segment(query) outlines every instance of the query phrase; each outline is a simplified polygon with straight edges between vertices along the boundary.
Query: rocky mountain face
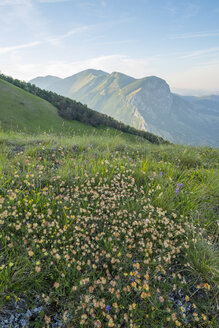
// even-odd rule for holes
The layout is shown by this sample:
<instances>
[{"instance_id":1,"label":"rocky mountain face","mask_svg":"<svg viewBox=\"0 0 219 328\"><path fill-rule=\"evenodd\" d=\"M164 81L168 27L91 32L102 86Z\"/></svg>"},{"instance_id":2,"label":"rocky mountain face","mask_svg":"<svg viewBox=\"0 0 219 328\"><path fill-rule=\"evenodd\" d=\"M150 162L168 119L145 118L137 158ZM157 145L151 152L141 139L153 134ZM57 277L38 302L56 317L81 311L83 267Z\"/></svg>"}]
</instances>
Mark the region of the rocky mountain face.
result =
<instances>
[{"instance_id":1,"label":"rocky mountain face","mask_svg":"<svg viewBox=\"0 0 219 328\"><path fill-rule=\"evenodd\" d=\"M164 80L154 76L138 79L116 72L109 74L103 71L90 69L71 76L64 79L49 76L34 79L29 82L40 87L87 104L91 108L111 116L116 119L140 129L151 132L175 143L218 146L219 142L219 135L218 131L219 121L219 96L212 96L203 98L193 97L184 97L171 93L169 86Z\"/></svg>"}]
</instances>

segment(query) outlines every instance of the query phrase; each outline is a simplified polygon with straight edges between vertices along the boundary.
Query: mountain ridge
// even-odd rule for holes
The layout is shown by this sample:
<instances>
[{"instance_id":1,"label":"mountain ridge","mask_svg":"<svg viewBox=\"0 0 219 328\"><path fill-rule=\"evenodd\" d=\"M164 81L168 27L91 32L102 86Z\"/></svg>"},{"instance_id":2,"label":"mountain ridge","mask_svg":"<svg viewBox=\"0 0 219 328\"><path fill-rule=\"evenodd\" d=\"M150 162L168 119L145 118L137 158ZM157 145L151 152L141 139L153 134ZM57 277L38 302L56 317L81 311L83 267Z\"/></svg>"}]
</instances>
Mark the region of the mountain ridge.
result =
<instances>
[{"instance_id":1,"label":"mountain ridge","mask_svg":"<svg viewBox=\"0 0 219 328\"><path fill-rule=\"evenodd\" d=\"M87 104L91 108L102 113L109 115L116 119L139 129L154 133L172 142L199 145L210 145L217 146L219 139L216 127L219 122L219 101L217 107L217 102L211 98L206 101L199 99L192 99L172 93L169 86L165 80L159 77L154 76L150 76L139 79L134 78L119 72L113 72L110 74L99 70L89 69L78 73L69 77L54 82L47 86L47 89L65 96ZM34 79L29 82L41 86L39 82ZM207 111L207 108L214 106L214 110ZM49 80L45 76L45 81Z\"/></svg>"}]
</instances>

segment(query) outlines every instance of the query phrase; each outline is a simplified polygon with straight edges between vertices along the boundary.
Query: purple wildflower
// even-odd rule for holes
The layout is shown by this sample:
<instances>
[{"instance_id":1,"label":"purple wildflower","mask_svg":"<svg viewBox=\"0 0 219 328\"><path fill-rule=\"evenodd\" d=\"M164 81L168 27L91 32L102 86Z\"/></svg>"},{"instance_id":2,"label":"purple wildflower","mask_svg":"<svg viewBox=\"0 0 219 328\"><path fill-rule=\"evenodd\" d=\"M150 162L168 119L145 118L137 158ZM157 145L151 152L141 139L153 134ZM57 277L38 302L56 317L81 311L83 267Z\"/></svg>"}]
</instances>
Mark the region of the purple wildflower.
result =
<instances>
[{"instance_id":1,"label":"purple wildflower","mask_svg":"<svg viewBox=\"0 0 219 328\"><path fill-rule=\"evenodd\" d=\"M183 187L183 183L178 183L177 186L176 193L179 193L181 187L182 188Z\"/></svg>"},{"instance_id":2,"label":"purple wildflower","mask_svg":"<svg viewBox=\"0 0 219 328\"><path fill-rule=\"evenodd\" d=\"M112 308L108 305L106 305L106 310L108 313L109 315L109 312Z\"/></svg>"},{"instance_id":3,"label":"purple wildflower","mask_svg":"<svg viewBox=\"0 0 219 328\"><path fill-rule=\"evenodd\" d=\"M160 172L159 175L160 176L162 177L163 176L163 172Z\"/></svg>"}]
</instances>

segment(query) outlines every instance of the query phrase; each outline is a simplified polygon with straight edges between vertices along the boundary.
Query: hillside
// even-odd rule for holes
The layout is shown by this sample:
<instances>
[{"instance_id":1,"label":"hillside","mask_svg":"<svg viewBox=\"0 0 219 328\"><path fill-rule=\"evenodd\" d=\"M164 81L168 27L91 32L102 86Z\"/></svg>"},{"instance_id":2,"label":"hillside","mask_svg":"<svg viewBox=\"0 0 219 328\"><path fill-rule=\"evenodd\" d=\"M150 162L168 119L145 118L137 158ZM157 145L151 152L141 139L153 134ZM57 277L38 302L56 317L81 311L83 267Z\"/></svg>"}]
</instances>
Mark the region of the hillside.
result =
<instances>
[{"instance_id":1,"label":"hillside","mask_svg":"<svg viewBox=\"0 0 219 328\"><path fill-rule=\"evenodd\" d=\"M107 138L112 143L119 140L123 143L130 142L134 144L140 140L137 137L114 129L101 126L103 127L96 128L88 124L73 120L69 121L59 116L58 109L39 97L23 90L6 81L0 79L0 130L9 131L18 131L24 133L32 133L37 134L42 132L53 133L64 136L73 136L84 137L89 136L90 140L98 136L107 142ZM147 140L140 138L142 143L147 143Z\"/></svg>"},{"instance_id":2,"label":"hillside","mask_svg":"<svg viewBox=\"0 0 219 328\"><path fill-rule=\"evenodd\" d=\"M33 95L45 100L54 106L58 111L59 116L66 120L66 124L64 128L65 134L68 130L68 125L71 131L72 126L70 121L74 121L87 124L85 126L94 127L101 129L103 128L112 130L117 130L117 133L122 132L131 135L140 137L150 142L157 144L164 143L169 143L160 137L148 132L138 130L130 126L116 120L109 116L98 112L89 108L81 103L71 99L43 89L41 89L32 84L7 76L0 74L0 78L5 81ZM14 110L16 110L16 104L15 102Z\"/></svg>"},{"instance_id":3,"label":"hillside","mask_svg":"<svg viewBox=\"0 0 219 328\"><path fill-rule=\"evenodd\" d=\"M91 132L95 129L79 122L72 122L62 119L58 114L58 110L48 102L21 89L7 82L0 79L0 126L5 130L15 130L19 131L36 133L37 132L49 132L71 134L81 130L89 130Z\"/></svg>"},{"instance_id":4,"label":"hillside","mask_svg":"<svg viewBox=\"0 0 219 328\"><path fill-rule=\"evenodd\" d=\"M207 103L196 103L187 97L182 97L172 93L167 83L163 80L154 76L138 79L116 72L109 74L102 71L90 70L86 70L70 77L53 82L47 85L47 89L87 104L90 107L100 112L111 116L118 120L135 127L135 128L148 131L176 143L181 143L199 145L208 145L217 146L219 142L219 134L217 129L219 122L219 104L215 104L212 100ZM29 82L41 87L49 81L46 76L43 80L34 79ZM212 108L214 105L214 111L209 113L208 109Z\"/></svg>"}]
</instances>

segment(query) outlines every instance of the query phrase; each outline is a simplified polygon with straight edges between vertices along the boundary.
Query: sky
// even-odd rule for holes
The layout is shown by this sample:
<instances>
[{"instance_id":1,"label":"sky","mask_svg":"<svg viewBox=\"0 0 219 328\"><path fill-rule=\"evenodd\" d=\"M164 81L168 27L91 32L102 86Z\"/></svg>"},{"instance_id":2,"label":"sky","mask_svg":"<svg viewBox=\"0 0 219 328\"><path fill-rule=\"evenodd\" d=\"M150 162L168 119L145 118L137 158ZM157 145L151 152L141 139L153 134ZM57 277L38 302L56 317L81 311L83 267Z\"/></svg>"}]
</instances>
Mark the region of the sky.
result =
<instances>
[{"instance_id":1,"label":"sky","mask_svg":"<svg viewBox=\"0 0 219 328\"><path fill-rule=\"evenodd\" d=\"M193 93L201 91L208 93L214 93L219 92L219 0L92 0L0 0L0 71L4 74L27 81L37 76L53 75L61 77L66 77L88 68L99 69L110 73L116 71L138 78L154 75L166 80L172 89L191 89Z\"/></svg>"}]
</instances>

